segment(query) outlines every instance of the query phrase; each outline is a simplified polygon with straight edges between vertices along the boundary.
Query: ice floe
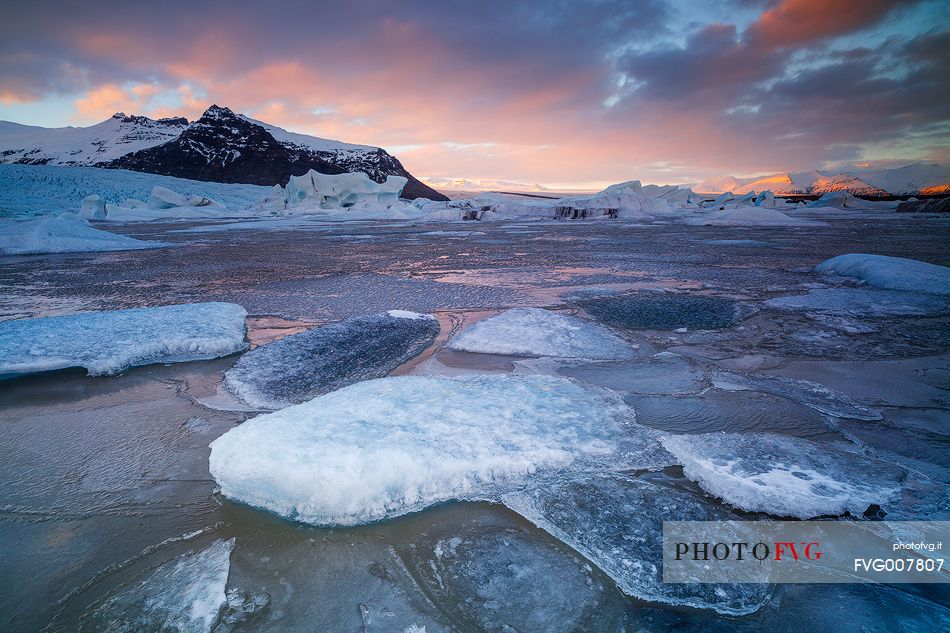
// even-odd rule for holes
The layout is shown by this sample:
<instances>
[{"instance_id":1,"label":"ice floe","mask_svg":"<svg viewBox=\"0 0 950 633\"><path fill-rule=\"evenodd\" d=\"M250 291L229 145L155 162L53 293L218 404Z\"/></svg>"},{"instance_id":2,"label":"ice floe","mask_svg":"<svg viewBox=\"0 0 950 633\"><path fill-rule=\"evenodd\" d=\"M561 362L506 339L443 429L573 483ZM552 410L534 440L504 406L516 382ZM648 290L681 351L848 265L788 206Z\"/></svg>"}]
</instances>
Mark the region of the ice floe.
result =
<instances>
[{"instance_id":1,"label":"ice floe","mask_svg":"<svg viewBox=\"0 0 950 633\"><path fill-rule=\"evenodd\" d=\"M84 617L79 630L84 631L138 632L143 631L173 631L177 633L209 633L219 618L219 614L226 601L225 589L230 569L230 557L235 542L234 538L227 540L219 539L200 552L189 552L159 567L146 579L110 597Z\"/></svg>"},{"instance_id":2,"label":"ice floe","mask_svg":"<svg viewBox=\"0 0 950 633\"><path fill-rule=\"evenodd\" d=\"M582 308L596 318L610 325L634 329L672 330L685 327L689 329L721 329L738 325L743 312L736 302L723 298L695 295L681 295L655 292L587 300L578 302Z\"/></svg>"},{"instance_id":3,"label":"ice floe","mask_svg":"<svg viewBox=\"0 0 950 633\"><path fill-rule=\"evenodd\" d=\"M662 521L712 521L736 519L736 515L724 507L710 503L685 491L620 474L604 474L540 483L504 496L503 503L589 559L614 580L624 593L645 600L681 606L712 609L722 613L738 615L754 612L769 600L769 586L760 584L678 584L662 582Z\"/></svg>"},{"instance_id":4,"label":"ice floe","mask_svg":"<svg viewBox=\"0 0 950 633\"><path fill-rule=\"evenodd\" d=\"M85 368L93 376L118 373L130 367L148 364L210 359L245 350L246 310L237 304L210 302L87 313L0 322L0 377L77 367Z\"/></svg>"},{"instance_id":5,"label":"ice floe","mask_svg":"<svg viewBox=\"0 0 950 633\"><path fill-rule=\"evenodd\" d=\"M860 316L921 316L945 313L950 311L950 301L943 297L929 294L860 288L818 288L809 290L806 294L777 297L764 301L765 306L782 310L811 311Z\"/></svg>"},{"instance_id":6,"label":"ice floe","mask_svg":"<svg viewBox=\"0 0 950 633\"><path fill-rule=\"evenodd\" d=\"M687 220L687 224L703 226L731 226L792 227L799 226L803 227L826 226L824 222L789 216L774 209L760 206L741 206L741 207L719 210L704 214L697 215Z\"/></svg>"},{"instance_id":7,"label":"ice floe","mask_svg":"<svg viewBox=\"0 0 950 633\"><path fill-rule=\"evenodd\" d=\"M360 382L295 406L251 419L211 443L210 470L225 496L299 521L320 525L352 525L398 516L449 500L492 499L538 473L560 472L566 469L656 467L669 463L669 455L656 444L656 433L633 422L633 412L618 397L604 390L584 388L566 379L547 376L471 375L455 378L404 376Z\"/></svg>"},{"instance_id":8,"label":"ice floe","mask_svg":"<svg viewBox=\"0 0 950 633\"><path fill-rule=\"evenodd\" d=\"M883 416L880 412L817 382L787 378L779 376L742 374L731 372L720 371L713 374L713 383L717 388L729 390L752 390L768 393L796 401L829 416L871 421L881 420Z\"/></svg>"},{"instance_id":9,"label":"ice floe","mask_svg":"<svg viewBox=\"0 0 950 633\"><path fill-rule=\"evenodd\" d=\"M884 506L899 499L904 471L895 466L808 440L764 433L735 434L727 433L668 436L661 440L664 446L680 460L687 477L695 481L707 492L743 510L805 519L824 515L861 514L872 504Z\"/></svg>"},{"instance_id":10,"label":"ice floe","mask_svg":"<svg viewBox=\"0 0 950 633\"><path fill-rule=\"evenodd\" d=\"M576 318L537 308L515 308L478 322L454 336L448 345L451 350L519 356L543 356L600 360L620 360L630 358L635 354L631 346L602 326L588 323Z\"/></svg>"},{"instance_id":11,"label":"ice floe","mask_svg":"<svg viewBox=\"0 0 950 633\"><path fill-rule=\"evenodd\" d=\"M586 382L621 392L643 394L672 394L695 393L708 385L704 372L679 355L667 352L662 352L650 357L623 364L583 365L561 369L560 373Z\"/></svg>"},{"instance_id":12,"label":"ice floe","mask_svg":"<svg viewBox=\"0 0 950 633\"><path fill-rule=\"evenodd\" d=\"M250 406L263 409L277 409L309 400L317 396L361 380L380 378L428 347L439 333L439 322L432 316L394 310L387 313L355 317L283 338L245 353L225 375L225 387Z\"/></svg>"},{"instance_id":13,"label":"ice floe","mask_svg":"<svg viewBox=\"0 0 950 633\"><path fill-rule=\"evenodd\" d=\"M156 241L146 241L94 228L84 219L73 213L64 213L57 215L45 216L27 220L21 219L0 221L0 255L68 253L73 252L100 252L160 248L170 244Z\"/></svg>"},{"instance_id":14,"label":"ice floe","mask_svg":"<svg viewBox=\"0 0 950 633\"><path fill-rule=\"evenodd\" d=\"M826 260L816 266L816 271L857 278L872 286L888 290L914 292L943 295L950 295L950 267L937 265L910 259L878 255L860 254L845 254Z\"/></svg>"}]
</instances>

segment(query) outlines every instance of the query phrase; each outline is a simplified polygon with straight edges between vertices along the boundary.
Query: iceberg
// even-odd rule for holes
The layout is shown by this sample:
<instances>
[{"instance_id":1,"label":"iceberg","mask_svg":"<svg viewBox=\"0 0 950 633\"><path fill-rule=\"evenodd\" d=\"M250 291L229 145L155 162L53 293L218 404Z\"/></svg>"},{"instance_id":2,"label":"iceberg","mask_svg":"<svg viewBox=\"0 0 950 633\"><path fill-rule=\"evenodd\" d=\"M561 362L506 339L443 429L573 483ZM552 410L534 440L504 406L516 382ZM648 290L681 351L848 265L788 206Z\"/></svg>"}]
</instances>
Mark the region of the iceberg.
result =
<instances>
[{"instance_id":1,"label":"iceberg","mask_svg":"<svg viewBox=\"0 0 950 633\"><path fill-rule=\"evenodd\" d=\"M834 417L871 421L883 420L882 414L875 409L868 407L845 395L815 382L775 376L763 375L757 376L721 371L713 374L713 384L718 388L726 390L752 390L768 393L796 401L822 413Z\"/></svg>"},{"instance_id":2,"label":"iceberg","mask_svg":"<svg viewBox=\"0 0 950 633\"><path fill-rule=\"evenodd\" d=\"M827 260L817 265L815 271L856 278L870 285L881 289L943 295L950 295L950 267L942 266L910 259L868 254L845 254Z\"/></svg>"},{"instance_id":3,"label":"iceberg","mask_svg":"<svg viewBox=\"0 0 950 633\"><path fill-rule=\"evenodd\" d=\"M277 409L302 402L361 380L380 378L421 352L433 342L440 330L438 322L433 316L395 310L385 313L351 318L287 337L246 352L225 375L224 386L249 406L262 409Z\"/></svg>"},{"instance_id":4,"label":"iceberg","mask_svg":"<svg viewBox=\"0 0 950 633\"><path fill-rule=\"evenodd\" d=\"M604 327L588 323L576 318L537 308L515 308L478 322L453 337L448 344L449 349L471 352L520 356L540 356L602 360L619 360L631 358L634 354L630 346Z\"/></svg>"},{"instance_id":5,"label":"iceberg","mask_svg":"<svg viewBox=\"0 0 950 633\"><path fill-rule=\"evenodd\" d=\"M399 202L399 197L408 181L405 177L388 175L384 183L377 183L361 172L337 174L323 174L311 169L307 173L300 176L291 176L283 191L282 201L276 188L268 198L273 203L282 203L283 209L304 206L325 209L338 209L351 207L359 203L376 203L388 206Z\"/></svg>"},{"instance_id":6,"label":"iceberg","mask_svg":"<svg viewBox=\"0 0 950 633\"><path fill-rule=\"evenodd\" d=\"M604 390L584 388L566 379L547 376L469 375L455 378L416 376L391 377L361 382L277 412L260 415L232 429L211 443L210 471L226 497L313 525L354 525L395 517L450 500L492 500L536 474L574 469L653 468L670 464L669 455L657 444L658 433L635 424L633 411L617 396Z\"/></svg>"},{"instance_id":7,"label":"iceberg","mask_svg":"<svg viewBox=\"0 0 950 633\"><path fill-rule=\"evenodd\" d=\"M789 227L800 226L804 227L819 226L828 226L823 222L801 218L794 218L774 209L761 206L740 206L711 212L686 220L686 224L702 226L734 226ZM745 201L739 201L740 205ZM753 201L748 202L753 205Z\"/></svg>"},{"instance_id":8,"label":"iceberg","mask_svg":"<svg viewBox=\"0 0 950 633\"><path fill-rule=\"evenodd\" d=\"M148 631L166 631L180 633L209 633L219 618L219 614L227 599L225 590L230 568L230 557L236 539L226 540L219 539L198 553L188 552L171 561L160 566L145 580L109 598L84 617L80 627L81 631L109 631L118 633Z\"/></svg>"},{"instance_id":9,"label":"iceberg","mask_svg":"<svg viewBox=\"0 0 950 633\"><path fill-rule=\"evenodd\" d=\"M776 516L806 519L820 516L863 513L872 503L883 506L900 498L902 480L907 473L895 466L808 440L767 433L736 434L730 433L668 436L660 441L682 463L685 475L710 494L746 511L767 513Z\"/></svg>"},{"instance_id":10,"label":"iceberg","mask_svg":"<svg viewBox=\"0 0 950 633\"><path fill-rule=\"evenodd\" d=\"M45 254L83 252L102 252L162 248L171 245L163 242L139 240L134 238L94 228L85 220L75 213L63 213L58 215L44 216L26 220L0 220L0 255Z\"/></svg>"},{"instance_id":11,"label":"iceberg","mask_svg":"<svg viewBox=\"0 0 950 633\"><path fill-rule=\"evenodd\" d=\"M770 599L768 584L686 584L664 583L662 579L662 541L660 537L663 521L705 521L738 520L737 515L726 508L710 503L685 491L617 473L544 481L503 497L504 504L587 558L613 579L625 594L644 600L688 607L711 609L724 614L741 615L755 612Z\"/></svg>"},{"instance_id":12,"label":"iceberg","mask_svg":"<svg viewBox=\"0 0 950 633\"><path fill-rule=\"evenodd\" d=\"M91 376L116 374L130 367L149 364L212 359L245 350L246 310L237 304L211 302L98 312L0 322L0 378L75 367L85 368Z\"/></svg>"}]
</instances>

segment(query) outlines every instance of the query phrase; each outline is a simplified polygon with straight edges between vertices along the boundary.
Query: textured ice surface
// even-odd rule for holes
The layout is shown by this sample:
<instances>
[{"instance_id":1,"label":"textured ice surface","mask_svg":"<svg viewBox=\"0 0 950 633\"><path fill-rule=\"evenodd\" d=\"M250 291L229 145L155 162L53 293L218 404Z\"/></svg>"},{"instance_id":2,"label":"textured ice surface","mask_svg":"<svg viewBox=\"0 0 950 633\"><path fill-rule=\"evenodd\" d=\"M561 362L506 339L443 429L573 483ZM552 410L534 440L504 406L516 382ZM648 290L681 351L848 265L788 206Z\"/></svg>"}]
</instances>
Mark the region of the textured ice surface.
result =
<instances>
[{"instance_id":1,"label":"textured ice surface","mask_svg":"<svg viewBox=\"0 0 950 633\"><path fill-rule=\"evenodd\" d=\"M547 482L505 495L504 504L585 556L611 577L626 594L648 601L710 609L729 614L744 614L754 612L769 600L769 591L766 585L706 584L675 584L662 582L662 522L670 520L714 521L736 519L735 515L725 508L710 503L687 492L619 474L604 474Z\"/></svg>"},{"instance_id":2,"label":"textured ice surface","mask_svg":"<svg viewBox=\"0 0 950 633\"><path fill-rule=\"evenodd\" d=\"M671 330L685 327L691 329L717 329L728 328L738 324L741 315L739 306L733 301L717 297L680 295L657 293L642 293L634 295L589 300L578 302L591 315L611 325L635 329Z\"/></svg>"},{"instance_id":3,"label":"textured ice surface","mask_svg":"<svg viewBox=\"0 0 950 633\"><path fill-rule=\"evenodd\" d=\"M791 516L805 519L822 515L861 514L872 504L884 506L899 499L904 472L895 466L808 440L764 433L739 434L711 433L712 434L668 436L662 439L663 445L681 461L686 476L695 481L706 491L743 510L764 512L778 516Z\"/></svg>"},{"instance_id":4,"label":"textured ice surface","mask_svg":"<svg viewBox=\"0 0 950 633\"><path fill-rule=\"evenodd\" d=\"M357 524L409 513L443 501L461 499L490 499L535 473L596 466L603 468L648 467L669 463L669 456L655 444L656 433L633 423L633 412L618 397L603 390L586 389L565 379L545 376L478 375L453 378L406 376L360 382L302 404L257 417L229 431L211 444L210 471L227 497L314 525Z\"/></svg>"},{"instance_id":5,"label":"textured ice surface","mask_svg":"<svg viewBox=\"0 0 950 633\"><path fill-rule=\"evenodd\" d=\"M72 252L98 252L159 248L169 245L158 241L145 241L91 227L86 220L73 213L63 213L58 215L26 220L8 220L0 221L0 255L67 253Z\"/></svg>"},{"instance_id":6,"label":"textured ice surface","mask_svg":"<svg viewBox=\"0 0 950 633\"><path fill-rule=\"evenodd\" d=\"M402 311L391 311L386 313L356 317L287 337L247 352L225 375L225 386L248 405L265 409L277 409L304 401L358 381L382 377L429 346L439 333L439 322L431 316Z\"/></svg>"},{"instance_id":7,"label":"textured ice surface","mask_svg":"<svg viewBox=\"0 0 950 633\"><path fill-rule=\"evenodd\" d=\"M210 359L245 350L245 311L240 305L212 302L110 311L0 322L0 377L83 366L92 376L118 373L130 367L148 364Z\"/></svg>"},{"instance_id":8,"label":"textured ice surface","mask_svg":"<svg viewBox=\"0 0 950 633\"><path fill-rule=\"evenodd\" d=\"M644 394L665 394L690 393L698 391L707 385L704 372L682 357L668 352L662 352L651 357L619 365L585 365L563 368L560 373L586 382L621 392Z\"/></svg>"},{"instance_id":9,"label":"textured ice surface","mask_svg":"<svg viewBox=\"0 0 950 633\"><path fill-rule=\"evenodd\" d=\"M827 226L824 222L789 216L773 209L749 206L715 211L696 216L688 220L688 224L704 226L756 226L760 227Z\"/></svg>"},{"instance_id":10,"label":"textured ice surface","mask_svg":"<svg viewBox=\"0 0 950 633\"><path fill-rule=\"evenodd\" d=\"M936 265L911 259L865 254L845 254L827 260L815 266L817 271L857 278L875 287L892 290L950 295L950 267Z\"/></svg>"},{"instance_id":11,"label":"textured ice surface","mask_svg":"<svg viewBox=\"0 0 950 633\"><path fill-rule=\"evenodd\" d=\"M942 297L928 294L859 288L822 288L814 289L803 295L777 297L764 302L767 307L788 310L798 310L819 311L832 313L877 316L920 316L950 312L950 301Z\"/></svg>"},{"instance_id":12,"label":"textured ice surface","mask_svg":"<svg viewBox=\"0 0 950 633\"><path fill-rule=\"evenodd\" d=\"M522 526L512 518L505 522L481 513L452 530L427 527L425 537L417 539L411 551L413 573L422 579L426 592L434 597L442 611L449 615L456 630L488 631L501 633L526 632L565 633L577 631L617 631L623 629L623 600L608 580L580 556L546 538L540 538L534 529Z\"/></svg>"},{"instance_id":13,"label":"textured ice surface","mask_svg":"<svg viewBox=\"0 0 950 633\"><path fill-rule=\"evenodd\" d=\"M719 388L730 390L743 390L747 389L769 393L797 401L822 413L835 417L874 421L882 418L881 413L841 393L816 382L773 376L741 374L732 372L716 372L713 376L714 385Z\"/></svg>"},{"instance_id":14,"label":"textured ice surface","mask_svg":"<svg viewBox=\"0 0 950 633\"><path fill-rule=\"evenodd\" d=\"M205 633L211 631L226 601L225 588L229 576L230 556L235 543L233 538L225 541L220 539L198 553L189 552L159 567L145 580L113 596L92 611L81 624L80 631Z\"/></svg>"},{"instance_id":15,"label":"textured ice surface","mask_svg":"<svg viewBox=\"0 0 950 633\"><path fill-rule=\"evenodd\" d=\"M542 356L607 360L619 360L633 357L634 352L629 345L601 326L539 308L516 308L478 322L454 337L447 346L452 350L521 356Z\"/></svg>"}]
</instances>

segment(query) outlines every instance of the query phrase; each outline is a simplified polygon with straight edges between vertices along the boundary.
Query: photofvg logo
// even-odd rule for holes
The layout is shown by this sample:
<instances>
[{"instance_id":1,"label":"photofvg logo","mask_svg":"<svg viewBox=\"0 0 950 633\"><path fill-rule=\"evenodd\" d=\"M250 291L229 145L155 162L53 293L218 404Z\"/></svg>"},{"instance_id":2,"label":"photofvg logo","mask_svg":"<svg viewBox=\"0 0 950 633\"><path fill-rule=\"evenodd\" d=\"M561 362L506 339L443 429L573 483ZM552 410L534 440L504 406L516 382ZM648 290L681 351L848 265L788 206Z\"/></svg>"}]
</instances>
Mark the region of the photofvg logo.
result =
<instances>
[{"instance_id":1,"label":"photofvg logo","mask_svg":"<svg viewBox=\"0 0 950 633\"><path fill-rule=\"evenodd\" d=\"M950 536L950 522L928 521L896 522L870 521L721 521L703 522L687 521L663 523L663 581L670 583L849 583L853 582L926 583L950 582L950 572L944 564L943 544Z\"/></svg>"}]
</instances>

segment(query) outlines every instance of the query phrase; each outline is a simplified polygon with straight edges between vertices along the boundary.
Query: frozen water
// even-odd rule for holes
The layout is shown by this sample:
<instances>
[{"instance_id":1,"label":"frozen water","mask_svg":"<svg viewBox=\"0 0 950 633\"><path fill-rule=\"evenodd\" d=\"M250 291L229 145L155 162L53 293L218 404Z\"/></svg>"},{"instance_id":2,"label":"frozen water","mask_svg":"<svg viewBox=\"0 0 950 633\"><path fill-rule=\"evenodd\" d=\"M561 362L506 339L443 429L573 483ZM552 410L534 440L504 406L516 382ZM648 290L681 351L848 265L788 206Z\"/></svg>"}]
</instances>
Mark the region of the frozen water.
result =
<instances>
[{"instance_id":1,"label":"frozen water","mask_svg":"<svg viewBox=\"0 0 950 633\"><path fill-rule=\"evenodd\" d=\"M433 533L431 528L426 530L428 537L412 548L414 572L424 580L427 591L434 595L441 609L450 615L457 630L474 630L507 633L517 631L571 632L581 630L622 630L623 602L611 583L580 556L545 538L538 538L533 528L501 524L499 520L471 519L455 530Z\"/></svg>"},{"instance_id":2,"label":"frozen water","mask_svg":"<svg viewBox=\"0 0 950 633\"><path fill-rule=\"evenodd\" d=\"M283 338L245 353L225 375L225 386L249 406L265 409L276 409L302 402L358 381L382 377L429 346L439 333L439 323L433 316L401 311L391 311L387 313L355 317Z\"/></svg>"},{"instance_id":3,"label":"frozen water","mask_svg":"<svg viewBox=\"0 0 950 633\"><path fill-rule=\"evenodd\" d=\"M827 415L835 417L873 421L882 419L881 413L841 393L816 382L776 376L742 374L720 371L713 374L713 383L717 388L731 390L750 390L761 391L796 401Z\"/></svg>"},{"instance_id":4,"label":"frozen water","mask_svg":"<svg viewBox=\"0 0 950 633\"><path fill-rule=\"evenodd\" d=\"M884 506L899 499L904 471L895 466L808 440L764 433L739 434L711 433L712 434L668 436L662 439L662 444L682 462L685 475L695 481L706 491L743 510L764 512L778 516L806 519L824 515L861 514L872 504Z\"/></svg>"},{"instance_id":5,"label":"frozen water","mask_svg":"<svg viewBox=\"0 0 950 633\"><path fill-rule=\"evenodd\" d=\"M500 492L536 473L586 467L650 467L668 462L669 458L655 443L656 433L633 423L633 413L618 397L603 390L586 389L565 379L545 376L472 375L455 378L407 376L360 382L301 404L255 418L229 431L211 444L210 471L226 496L300 521L320 525L352 525L410 513L447 500L496 498Z\"/></svg>"},{"instance_id":6,"label":"frozen water","mask_svg":"<svg viewBox=\"0 0 950 633\"><path fill-rule=\"evenodd\" d=\"M724 508L707 502L685 491L620 474L603 474L541 483L504 496L504 504L585 556L613 579L626 594L645 600L675 605L710 609L729 614L746 614L756 611L770 599L767 585L707 584L678 584L662 582L662 542L659 537L663 521L709 521L737 519L736 515Z\"/></svg>"},{"instance_id":7,"label":"frozen water","mask_svg":"<svg viewBox=\"0 0 950 633\"><path fill-rule=\"evenodd\" d=\"M576 318L537 308L519 308L509 310L476 323L452 338L448 345L451 350L520 356L542 356L607 360L619 360L633 357L633 351L629 345L601 326L588 323Z\"/></svg>"},{"instance_id":8,"label":"frozen water","mask_svg":"<svg viewBox=\"0 0 950 633\"><path fill-rule=\"evenodd\" d=\"M144 241L94 228L84 219L74 213L63 213L58 215L26 220L0 220L0 255L41 254L79 252L99 252L159 248L169 246L169 244L157 241Z\"/></svg>"},{"instance_id":9,"label":"frozen water","mask_svg":"<svg viewBox=\"0 0 950 633\"><path fill-rule=\"evenodd\" d=\"M640 293L632 295L589 300L578 302L581 307L596 318L610 325L634 329L672 330L685 327L689 329L719 329L733 327L740 322L740 307L733 301L717 297L660 293Z\"/></svg>"},{"instance_id":10,"label":"frozen water","mask_svg":"<svg viewBox=\"0 0 950 633\"><path fill-rule=\"evenodd\" d=\"M159 567L146 579L113 596L94 609L81 624L80 631L102 631L138 633L145 632L207 633L211 631L226 600L225 587L229 576L230 557L234 544L234 538L227 540L218 540L198 553L189 552Z\"/></svg>"},{"instance_id":11,"label":"frozen water","mask_svg":"<svg viewBox=\"0 0 950 633\"><path fill-rule=\"evenodd\" d=\"M816 271L857 278L871 285L882 289L945 295L950 295L950 267L936 265L911 259L863 254L845 254L827 260L816 266Z\"/></svg>"},{"instance_id":12,"label":"frozen water","mask_svg":"<svg viewBox=\"0 0 950 633\"><path fill-rule=\"evenodd\" d=\"M133 366L160 363L210 359L228 355L245 349L245 311L240 305L225 303L197 303L147 308L139 308L0 322L0 377L77 367L86 368L91 376L114 374Z\"/></svg>"},{"instance_id":13,"label":"frozen water","mask_svg":"<svg viewBox=\"0 0 950 633\"><path fill-rule=\"evenodd\" d=\"M950 310L950 302L944 298L928 294L859 288L821 288L809 290L806 294L778 297L764 301L767 307L786 310L812 310L832 313L877 316L921 316L946 313Z\"/></svg>"},{"instance_id":14,"label":"frozen water","mask_svg":"<svg viewBox=\"0 0 950 633\"><path fill-rule=\"evenodd\" d=\"M651 357L620 365L583 365L561 369L560 373L586 382L621 392L644 394L671 394L696 392L708 385L704 372L682 357L668 352L661 352Z\"/></svg>"}]
</instances>

